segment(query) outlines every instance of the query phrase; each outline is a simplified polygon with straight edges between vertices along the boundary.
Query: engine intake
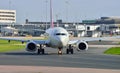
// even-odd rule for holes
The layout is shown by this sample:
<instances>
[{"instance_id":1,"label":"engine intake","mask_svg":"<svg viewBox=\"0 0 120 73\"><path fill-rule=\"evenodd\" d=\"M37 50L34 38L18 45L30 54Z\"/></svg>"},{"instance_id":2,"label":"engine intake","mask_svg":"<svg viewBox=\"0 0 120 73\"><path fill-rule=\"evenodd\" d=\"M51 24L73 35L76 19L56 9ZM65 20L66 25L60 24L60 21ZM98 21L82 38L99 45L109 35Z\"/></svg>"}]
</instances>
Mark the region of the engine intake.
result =
<instances>
[{"instance_id":1,"label":"engine intake","mask_svg":"<svg viewBox=\"0 0 120 73\"><path fill-rule=\"evenodd\" d=\"M77 44L78 51L79 50L88 50L88 44L84 41L79 41Z\"/></svg>"},{"instance_id":2,"label":"engine intake","mask_svg":"<svg viewBox=\"0 0 120 73\"><path fill-rule=\"evenodd\" d=\"M37 50L37 46L36 43L32 42L28 42L26 48L27 51L31 52L35 52Z\"/></svg>"}]
</instances>

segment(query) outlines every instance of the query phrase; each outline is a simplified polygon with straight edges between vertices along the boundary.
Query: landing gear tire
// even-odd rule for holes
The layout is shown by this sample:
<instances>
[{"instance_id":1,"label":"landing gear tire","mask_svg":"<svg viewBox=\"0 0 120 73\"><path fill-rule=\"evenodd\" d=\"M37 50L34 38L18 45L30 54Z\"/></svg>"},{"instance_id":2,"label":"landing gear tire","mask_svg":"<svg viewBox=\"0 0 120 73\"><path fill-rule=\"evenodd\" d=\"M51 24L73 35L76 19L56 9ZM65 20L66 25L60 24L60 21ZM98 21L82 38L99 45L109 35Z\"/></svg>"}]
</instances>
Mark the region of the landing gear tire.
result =
<instances>
[{"instance_id":1,"label":"landing gear tire","mask_svg":"<svg viewBox=\"0 0 120 73\"><path fill-rule=\"evenodd\" d=\"M45 52L43 48L41 53L44 54L45 54Z\"/></svg>"},{"instance_id":2,"label":"landing gear tire","mask_svg":"<svg viewBox=\"0 0 120 73\"><path fill-rule=\"evenodd\" d=\"M66 49L66 54L69 54L69 49Z\"/></svg>"},{"instance_id":3,"label":"landing gear tire","mask_svg":"<svg viewBox=\"0 0 120 73\"><path fill-rule=\"evenodd\" d=\"M72 55L74 52L72 45L69 45L68 49L66 49L66 54L69 54L69 51Z\"/></svg>"},{"instance_id":4,"label":"landing gear tire","mask_svg":"<svg viewBox=\"0 0 120 73\"><path fill-rule=\"evenodd\" d=\"M59 48L58 53L58 55L62 55L62 50L63 49Z\"/></svg>"},{"instance_id":5,"label":"landing gear tire","mask_svg":"<svg viewBox=\"0 0 120 73\"><path fill-rule=\"evenodd\" d=\"M38 49L37 53L39 56L40 52L40 49Z\"/></svg>"},{"instance_id":6,"label":"landing gear tire","mask_svg":"<svg viewBox=\"0 0 120 73\"><path fill-rule=\"evenodd\" d=\"M37 55L38 54L45 54L45 53L44 49L38 49Z\"/></svg>"},{"instance_id":7,"label":"landing gear tire","mask_svg":"<svg viewBox=\"0 0 120 73\"><path fill-rule=\"evenodd\" d=\"M73 49L66 49L66 54L69 54L69 51L72 55L74 51L73 50Z\"/></svg>"},{"instance_id":8,"label":"landing gear tire","mask_svg":"<svg viewBox=\"0 0 120 73\"><path fill-rule=\"evenodd\" d=\"M62 55L62 51L58 51L58 55Z\"/></svg>"},{"instance_id":9,"label":"landing gear tire","mask_svg":"<svg viewBox=\"0 0 120 73\"><path fill-rule=\"evenodd\" d=\"M43 46L41 44L38 50L37 54L45 54L45 50L41 47Z\"/></svg>"},{"instance_id":10,"label":"landing gear tire","mask_svg":"<svg viewBox=\"0 0 120 73\"><path fill-rule=\"evenodd\" d=\"M71 49L71 53L72 55L74 51L72 50L74 49Z\"/></svg>"}]
</instances>

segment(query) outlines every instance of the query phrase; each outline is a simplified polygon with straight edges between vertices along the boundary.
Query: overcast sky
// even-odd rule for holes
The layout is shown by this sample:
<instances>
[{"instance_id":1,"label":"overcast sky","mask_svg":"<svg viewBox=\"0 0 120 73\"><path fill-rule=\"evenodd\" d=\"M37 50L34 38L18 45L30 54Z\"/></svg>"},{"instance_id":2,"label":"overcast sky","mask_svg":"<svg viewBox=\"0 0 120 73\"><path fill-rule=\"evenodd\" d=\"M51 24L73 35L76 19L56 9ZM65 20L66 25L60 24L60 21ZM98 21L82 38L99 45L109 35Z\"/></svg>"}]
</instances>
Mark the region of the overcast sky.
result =
<instances>
[{"instance_id":1,"label":"overcast sky","mask_svg":"<svg viewBox=\"0 0 120 73\"><path fill-rule=\"evenodd\" d=\"M78 21L81 22L81 20L92 19L97 19L103 16L118 16L119 18L120 14L120 0L52 0L53 4L52 2L53 8L53 18L55 22L57 18L58 19L62 19L64 21L74 22ZM50 21L49 14L49 6L50 0L0 0L0 9L12 9L16 10L17 19L17 23L24 23L26 18L30 20L31 21Z\"/></svg>"}]
</instances>

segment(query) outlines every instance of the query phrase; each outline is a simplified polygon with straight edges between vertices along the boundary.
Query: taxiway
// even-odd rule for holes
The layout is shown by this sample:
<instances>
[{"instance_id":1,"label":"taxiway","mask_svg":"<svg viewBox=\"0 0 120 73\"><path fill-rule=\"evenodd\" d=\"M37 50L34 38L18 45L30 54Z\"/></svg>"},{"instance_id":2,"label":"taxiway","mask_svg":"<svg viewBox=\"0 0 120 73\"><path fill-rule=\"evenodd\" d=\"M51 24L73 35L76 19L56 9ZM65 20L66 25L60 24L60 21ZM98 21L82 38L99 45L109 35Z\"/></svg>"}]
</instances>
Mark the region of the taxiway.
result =
<instances>
[{"instance_id":1,"label":"taxiway","mask_svg":"<svg viewBox=\"0 0 120 73\"><path fill-rule=\"evenodd\" d=\"M106 47L102 47L103 46L105 45L100 45L101 44L99 43L95 45L99 45L101 46L101 47L95 47L94 48L94 44L91 48L90 46L88 51L80 51L78 52L75 48L73 55L69 54L65 54L65 50L63 50L63 55L57 55L57 50L50 48L46 48L46 54L44 55L38 55L35 53L29 53L22 50L22 51L15 52L1 53L0 56L0 65L12 65L29 66L45 66L62 67L67 67L84 68L89 68L106 69L120 69L120 56L116 55L106 55L102 53L110 46L106 44L107 45ZM91 45L97 42L90 42L92 43L88 43ZM111 43L111 45L116 45L113 43ZM104 44L102 41L101 43Z\"/></svg>"}]
</instances>

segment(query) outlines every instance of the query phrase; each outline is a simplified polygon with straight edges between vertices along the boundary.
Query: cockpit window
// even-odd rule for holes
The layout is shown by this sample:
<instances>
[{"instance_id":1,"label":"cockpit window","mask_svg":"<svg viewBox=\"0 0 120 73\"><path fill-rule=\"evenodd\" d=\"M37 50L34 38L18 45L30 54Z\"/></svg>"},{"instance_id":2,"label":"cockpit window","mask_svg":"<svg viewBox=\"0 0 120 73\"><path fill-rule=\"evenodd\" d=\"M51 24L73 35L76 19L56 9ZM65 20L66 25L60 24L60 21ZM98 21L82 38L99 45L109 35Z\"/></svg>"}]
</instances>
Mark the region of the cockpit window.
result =
<instances>
[{"instance_id":1,"label":"cockpit window","mask_svg":"<svg viewBox=\"0 0 120 73\"><path fill-rule=\"evenodd\" d=\"M60 35L60 33L56 33L56 35Z\"/></svg>"},{"instance_id":2,"label":"cockpit window","mask_svg":"<svg viewBox=\"0 0 120 73\"><path fill-rule=\"evenodd\" d=\"M67 35L64 33L57 33L54 35Z\"/></svg>"}]
</instances>

